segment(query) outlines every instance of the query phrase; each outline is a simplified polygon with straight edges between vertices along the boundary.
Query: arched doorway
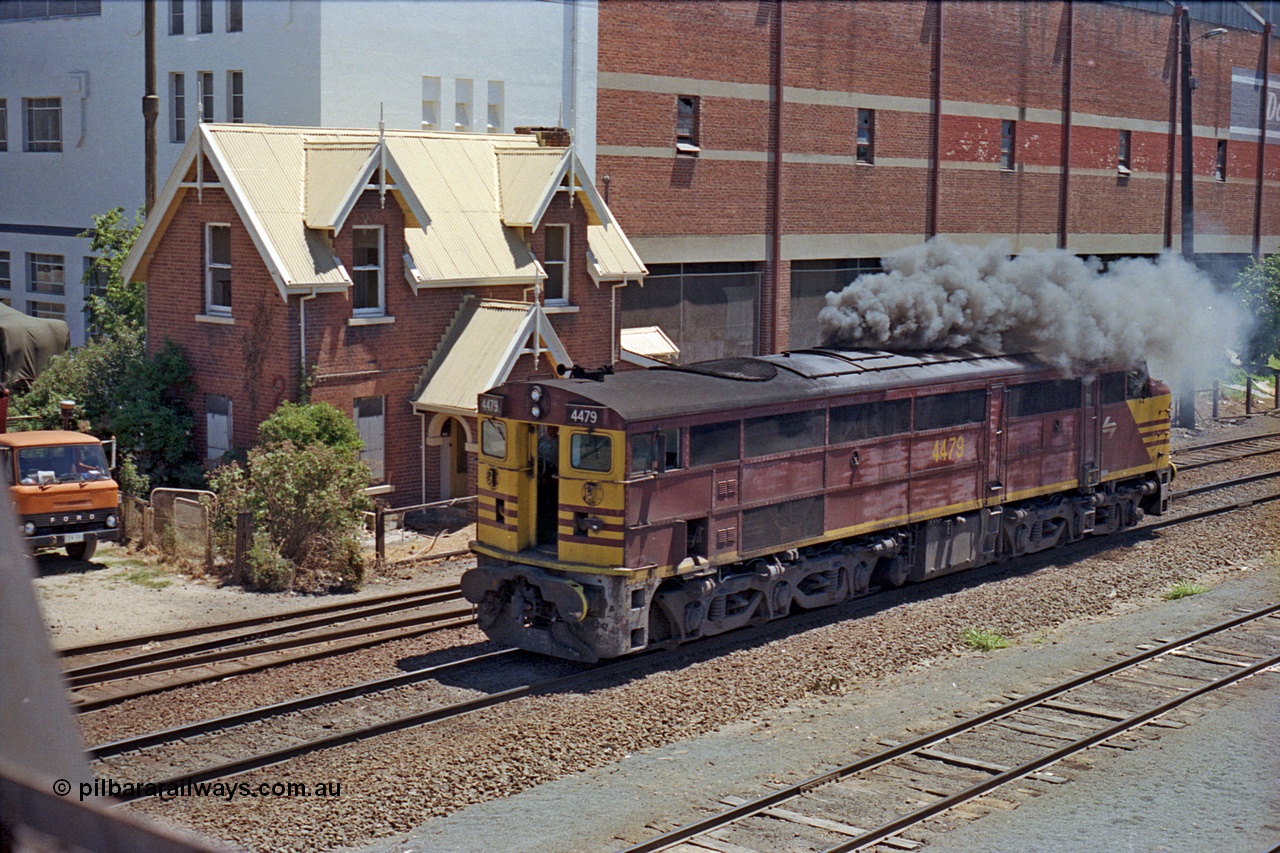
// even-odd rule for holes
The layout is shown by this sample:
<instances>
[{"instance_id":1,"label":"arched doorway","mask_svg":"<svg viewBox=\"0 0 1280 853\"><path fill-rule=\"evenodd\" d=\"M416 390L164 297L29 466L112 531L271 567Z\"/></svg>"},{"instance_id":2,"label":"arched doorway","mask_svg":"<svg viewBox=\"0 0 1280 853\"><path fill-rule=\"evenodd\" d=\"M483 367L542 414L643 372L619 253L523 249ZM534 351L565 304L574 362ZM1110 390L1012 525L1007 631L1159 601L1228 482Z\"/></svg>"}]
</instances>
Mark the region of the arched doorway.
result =
<instances>
[{"instance_id":1,"label":"arched doorway","mask_svg":"<svg viewBox=\"0 0 1280 853\"><path fill-rule=\"evenodd\" d=\"M467 451L468 433L464 424L457 418L449 417L440 425L440 436L439 473L440 493L439 498L443 500L467 496L470 492L468 485L468 456Z\"/></svg>"}]
</instances>

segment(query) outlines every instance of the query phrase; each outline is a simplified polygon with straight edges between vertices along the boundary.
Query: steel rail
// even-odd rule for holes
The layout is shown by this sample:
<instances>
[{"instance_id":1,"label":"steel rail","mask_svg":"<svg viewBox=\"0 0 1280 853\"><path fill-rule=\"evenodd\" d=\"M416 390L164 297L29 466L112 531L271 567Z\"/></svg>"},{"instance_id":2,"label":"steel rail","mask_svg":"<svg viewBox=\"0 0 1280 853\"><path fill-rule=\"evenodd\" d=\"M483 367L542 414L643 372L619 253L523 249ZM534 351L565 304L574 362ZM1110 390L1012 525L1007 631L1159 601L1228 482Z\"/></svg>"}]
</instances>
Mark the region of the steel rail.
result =
<instances>
[{"instance_id":1,"label":"steel rail","mask_svg":"<svg viewBox=\"0 0 1280 853\"><path fill-rule=\"evenodd\" d=\"M1280 439L1280 432L1273 432L1252 436L1229 439L1177 448L1172 452L1176 455L1182 453L1190 453L1204 450L1236 445L1261 440Z\"/></svg>"},{"instance_id":2,"label":"steel rail","mask_svg":"<svg viewBox=\"0 0 1280 853\"><path fill-rule=\"evenodd\" d=\"M442 614L424 614L397 620L347 627L319 634L285 638L259 643L249 640L237 643L233 647L180 656L168 656L158 661L146 655L140 656L141 662L135 663L133 658L125 659L113 667L96 666L64 671L64 677L68 686L74 688L111 682L159 672L174 671L199 665L322 643L357 636L395 630L467 615L472 611L469 605L465 610L446 611Z\"/></svg>"},{"instance_id":3,"label":"steel rail","mask_svg":"<svg viewBox=\"0 0 1280 853\"><path fill-rule=\"evenodd\" d=\"M1172 641L1121 659L1096 670L927 734L786 787L704 819L687 824L625 849L624 853L654 853L707 832L759 813L815 789L876 767L898 758L932 746L960 734L1042 703L1077 688L1242 624L1263 618L1280 610L1279 602L1249 613L1235 617Z\"/></svg>"},{"instance_id":4,"label":"steel rail","mask_svg":"<svg viewBox=\"0 0 1280 853\"><path fill-rule=\"evenodd\" d=\"M326 648L273 660L247 664L232 671L209 672L134 690L94 699L88 699L72 702L72 708L77 713L88 713L130 699L178 688L260 671L284 665L329 657L395 640L409 639L436 631L468 626L476 621L468 610L465 618L458 618L457 614L464 611L455 611L453 620L442 618L438 623L398 632L390 636L378 636L336 647Z\"/></svg>"},{"instance_id":5,"label":"steel rail","mask_svg":"<svg viewBox=\"0 0 1280 853\"><path fill-rule=\"evenodd\" d=\"M98 745L86 750L90 760L100 760L124 753L218 731L321 705L334 704L348 699L385 691L420 681L428 677L468 664L517 653L518 649L503 649L464 659L315 694L296 698L273 704Z\"/></svg>"},{"instance_id":6,"label":"steel rail","mask_svg":"<svg viewBox=\"0 0 1280 853\"><path fill-rule=\"evenodd\" d=\"M1280 470L1276 470L1234 479L1178 491L1171 493L1170 497L1174 499L1184 498L1212 491L1225 489L1273 478L1280 476Z\"/></svg>"},{"instance_id":7,"label":"steel rail","mask_svg":"<svg viewBox=\"0 0 1280 853\"><path fill-rule=\"evenodd\" d=\"M266 616L256 617L150 634L54 650L59 657L72 657L178 639L260 625L359 608L424 595L434 595L461 592L458 584L409 590L363 599L294 610Z\"/></svg>"},{"instance_id":8,"label":"steel rail","mask_svg":"<svg viewBox=\"0 0 1280 853\"><path fill-rule=\"evenodd\" d=\"M542 682L525 684L473 699L381 722L355 730L314 739L270 752L231 761L171 777L147 786L159 791L216 780L281 763L299 756L423 725L439 722L526 697L550 692L601 676L636 668L649 662L646 657L629 657L611 663L595 665L586 670ZM158 795L142 791L116 797L123 803Z\"/></svg>"},{"instance_id":9,"label":"steel rail","mask_svg":"<svg viewBox=\"0 0 1280 853\"><path fill-rule=\"evenodd\" d=\"M1190 689L1162 703L1043 755L914 811L876 829L826 849L823 853L848 853L874 845L955 806L977 798L990 791L1040 770L1056 762L1138 727L1163 714L1207 693L1214 692L1280 663L1280 654L1237 670L1211 682Z\"/></svg>"},{"instance_id":10,"label":"steel rail","mask_svg":"<svg viewBox=\"0 0 1280 853\"><path fill-rule=\"evenodd\" d=\"M1280 443L1275 446L1249 450L1251 451L1206 460L1183 463L1175 463L1179 472L1183 472L1216 465L1224 464L1263 455L1280 452ZM1280 434L1270 434L1265 436L1222 443L1233 445L1247 444L1280 437Z\"/></svg>"}]
</instances>

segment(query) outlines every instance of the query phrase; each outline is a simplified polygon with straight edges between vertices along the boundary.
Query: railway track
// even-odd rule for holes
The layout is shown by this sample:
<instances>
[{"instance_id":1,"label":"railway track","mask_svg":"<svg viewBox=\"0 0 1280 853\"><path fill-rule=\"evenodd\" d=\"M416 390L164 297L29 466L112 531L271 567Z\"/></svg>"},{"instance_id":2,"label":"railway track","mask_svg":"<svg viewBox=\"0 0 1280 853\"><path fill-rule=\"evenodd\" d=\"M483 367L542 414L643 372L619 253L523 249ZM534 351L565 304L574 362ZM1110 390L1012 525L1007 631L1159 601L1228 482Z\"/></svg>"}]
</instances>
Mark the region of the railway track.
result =
<instances>
[{"instance_id":1,"label":"railway track","mask_svg":"<svg viewBox=\"0 0 1280 853\"><path fill-rule=\"evenodd\" d=\"M432 724L530 696L578 688L586 683L645 671L670 653L657 652L590 667L558 660L524 657L519 673L524 676L532 665L570 670L567 674L555 674L541 680L532 679L453 702L436 703L424 711L418 699L410 713L385 715L373 723L332 731L336 723L319 721L320 734L301 736L295 731L288 734L255 735L250 739L273 744L285 741L290 746L254 752L242 746L229 748L244 755L189 770L154 782L162 788L213 781L257 769L272 766L303 755L414 727ZM154 747L181 744L184 749L203 737L268 720L441 680L461 681L467 668L524 653L509 649L466 658L442 665L191 724L95 746L88 752L99 762L136 754ZM1138 533L1212 516L1280 498L1280 491L1270 495L1213 508L1140 527L1126 533ZM732 633L709 639L703 644L734 643L741 638ZM225 755L229 747L215 744L210 752ZM171 767L174 762L157 757L158 766Z\"/></svg>"},{"instance_id":2,"label":"railway track","mask_svg":"<svg viewBox=\"0 0 1280 853\"><path fill-rule=\"evenodd\" d=\"M326 657L374 645L474 623L473 609L468 605L445 610L429 608L463 601L457 584L402 592L354 602L309 608L257 619L249 619L63 650L64 661L80 656L87 659L63 667L75 710L82 712L95 710L130 698L296 662ZM93 658L107 648L128 650L127 654L97 660ZM409 611L423 611L395 619L388 617Z\"/></svg>"},{"instance_id":3,"label":"railway track","mask_svg":"<svg viewBox=\"0 0 1280 853\"><path fill-rule=\"evenodd\" d=\"M1280 604L1273 604L1181 638L1143 647L1135 654L1120 653L1111 663L1030 696L1009 695L995 708L904 743L881 741L884 748L830 771L749 799L727 796L720 801L730 808L657 835L628 848L625 853L641 853L776 849L784 837L786 847L840 853L876 846L899 850L918 849L923 842L903 835L934 821L932 829L941 829L939 815L969 806L971 818L981 815L980 797L1025 778L1050 786L1068 781L1071 770L1050 769L1093 746L1133 749L1142 743L1143 727L1181 727L1184 723L1163 717L1188 702L1280 665L1280 643L1274 635ZM909 812L901 809L903 801L922 804ZM1007 798L996 807L1011 807Z\"/></svg>"},{"instance_id":4,"label":"railway track","mask_svg":"<svg viewBox=\"0 0 1280 853\"><path fill-rule=\"evenodd\" d=\"M1262 435L1212 442L1186 447L1173 451L1174 462L1179 470L1183 472L1253 457L1280 452L1280 433L1270 433Z\"/></svg>"}]
</instances>

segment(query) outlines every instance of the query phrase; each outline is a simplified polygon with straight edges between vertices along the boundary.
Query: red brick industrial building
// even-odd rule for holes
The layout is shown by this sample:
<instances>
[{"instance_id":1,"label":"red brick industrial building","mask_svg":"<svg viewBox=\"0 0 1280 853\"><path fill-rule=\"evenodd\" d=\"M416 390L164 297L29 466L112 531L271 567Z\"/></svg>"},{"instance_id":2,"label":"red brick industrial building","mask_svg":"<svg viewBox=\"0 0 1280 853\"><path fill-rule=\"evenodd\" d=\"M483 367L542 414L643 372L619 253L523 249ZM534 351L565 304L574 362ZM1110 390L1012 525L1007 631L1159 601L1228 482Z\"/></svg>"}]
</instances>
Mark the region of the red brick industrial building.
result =
<instances>
[{"instance_id":1,"label":"red brick industrial building","mask_svg":"<svg viewBox=\"0 0 1280 853\"><path fill-rule=\"evenodd\" d=\"M1179 13L1173 6L1084 2L748 2L672 3L659 0L608 0L600 4L597 178L650 272L644 288L629 289L622 298L627 326L661 325L690 359L774 351L816 344L815 318L825 292L839 288L890 252L941 234L968 244L1007 238L1011 250L1060 247L1083 256L1153 255L1180 246ZM1280 44L1244 4L1197 3L1190 22L1194 78L1195 251L1203 264L1226 266L1280 245ZM1259 95L1267 76L1272 106L1264 167L1260 171ZM1202 17L1210 6L1229 17L1225 37L1199 38L1220 24Z\"/></svg>"}]
</instances>

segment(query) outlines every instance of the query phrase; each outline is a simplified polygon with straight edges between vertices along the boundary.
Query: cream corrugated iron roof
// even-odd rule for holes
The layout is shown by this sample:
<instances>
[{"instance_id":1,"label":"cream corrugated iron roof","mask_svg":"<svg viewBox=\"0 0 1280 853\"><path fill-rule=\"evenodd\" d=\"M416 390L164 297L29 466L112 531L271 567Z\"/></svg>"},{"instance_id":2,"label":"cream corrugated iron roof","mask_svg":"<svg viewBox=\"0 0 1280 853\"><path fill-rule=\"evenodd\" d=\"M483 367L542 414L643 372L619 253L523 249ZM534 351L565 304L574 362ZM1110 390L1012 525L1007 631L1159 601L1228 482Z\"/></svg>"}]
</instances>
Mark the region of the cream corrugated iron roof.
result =
<instances>
[{"instance_id":1,"label":"cream corrugated iron roof","mask_svg":"<svg viewBox=\"0 0 1280 853\"><path fill-rule=\"evenodd\" d=\"M540 348L557 364L573 364L542 309L534 304L488 300L468 299L427 369L413 400L415 409L475 414L479 394L505 381L515 363L537 334Z\"/></svg>"},{"instance_id":2,"label":"cream corrugated iron roof","mask_svg":"<svg viewBox=\"0 0 1280 853\"><path fill-rule=\"evenodd\" d=\"M406 274L414 288L463 284L534 283L546 275L526 245L521 228L536 227L567 171L574 175L575 193L586 209L589 224L590 270L595 281L636 279L647 273L570 149L540 149L534 136L351 130L200 124L185 148L155 208L161 213L149 219L125 266L126 277L145 277L148 261L175 208L192 183L200 187L223 186L284 295L292 290L341 290L350 286L350 276L332 252L329 231L340 230L347 215L371 182L376 180L406 213ZM198 166L206 156L217 175L203 175Z\"/></svg>"}]
</instances>

